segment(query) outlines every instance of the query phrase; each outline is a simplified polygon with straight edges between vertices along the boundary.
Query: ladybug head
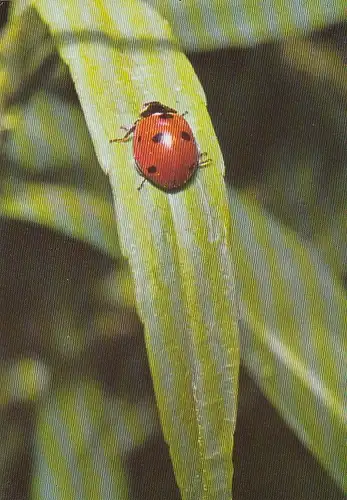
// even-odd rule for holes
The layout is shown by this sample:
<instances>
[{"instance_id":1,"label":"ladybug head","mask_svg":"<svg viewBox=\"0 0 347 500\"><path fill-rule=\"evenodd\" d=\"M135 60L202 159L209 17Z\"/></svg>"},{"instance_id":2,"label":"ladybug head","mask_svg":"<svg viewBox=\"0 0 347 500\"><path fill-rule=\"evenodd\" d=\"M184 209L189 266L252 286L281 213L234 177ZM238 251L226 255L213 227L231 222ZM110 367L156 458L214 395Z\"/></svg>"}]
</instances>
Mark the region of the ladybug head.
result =
<instances>
[{"instance_id":1,"label":"ladybug head","mask_svg":"<svg viewBox=\"0 0 347 500\"><path fill-rule=\"evenodd\" d=\"M153 114L169 113L173 114L177 114L177 111L169 107L162 104L158 101L151 101L153 102L148 102L143 105L140 115L143 118L147 117Z\"/></svg>"}]
</instances>

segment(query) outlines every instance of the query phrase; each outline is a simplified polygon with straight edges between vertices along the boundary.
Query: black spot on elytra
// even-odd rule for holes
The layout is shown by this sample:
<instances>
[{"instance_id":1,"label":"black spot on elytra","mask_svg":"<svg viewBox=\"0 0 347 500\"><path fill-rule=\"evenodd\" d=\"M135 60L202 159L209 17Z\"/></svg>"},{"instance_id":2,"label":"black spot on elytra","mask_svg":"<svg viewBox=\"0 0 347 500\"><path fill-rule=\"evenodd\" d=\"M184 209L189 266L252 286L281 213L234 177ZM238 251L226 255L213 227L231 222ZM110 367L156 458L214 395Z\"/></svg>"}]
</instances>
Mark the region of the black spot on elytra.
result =
<instances>
[{"instance_id":1,"label":"black spot on elytra","mask_svg":"<svg viewBox=\"0 0 347 500\"><path fill-rule=\"evenodd\" d=\"M158 133L152 137L152 141L156 143L160 143L161 142L163 137L163 133Z\"/></svg>"},{"instance_id":2,"label":"black spot on elytra","mask_svg":"<svg viewBox=\"0 0 347 500\"><path fill-rule=\"evenodd\" d=\"M184 131L182 131L181 134L181 138L185 140L186 141L190 141L191 139L191 138L190 134Z\"/></svg>"},{"instance_id":3,"label":"black spot on elytra","mask_svg":"<svg viewBox=\"0 0 347 500\"><path fill-rule=\"evenodd\" d=\"M149 173L151 174L156 173L157 169L156 166L153 165L147 168L148 172Z\"/></svg>"},{"instance_id":4,"label":"black spot on elytra","mask_svg":"<svg viewBox=\"0 0 347 500\"><path fill-rule=\"evenodd\" d=\"M173 114L171 113L162 113L161 115L160 113L160 118L165 119L171 119L173 118Z\"/></svg>"},{"instance_id":5,"label":"black spot on elytra","mask_svg":"<svg viewBox=\"0 0 347 500\"><path fill-rule=\"evenodd\" d=\"M141 136L138 136L138 139L137 139L139 143L141 140Z\"/></svg>"}]
</instances>

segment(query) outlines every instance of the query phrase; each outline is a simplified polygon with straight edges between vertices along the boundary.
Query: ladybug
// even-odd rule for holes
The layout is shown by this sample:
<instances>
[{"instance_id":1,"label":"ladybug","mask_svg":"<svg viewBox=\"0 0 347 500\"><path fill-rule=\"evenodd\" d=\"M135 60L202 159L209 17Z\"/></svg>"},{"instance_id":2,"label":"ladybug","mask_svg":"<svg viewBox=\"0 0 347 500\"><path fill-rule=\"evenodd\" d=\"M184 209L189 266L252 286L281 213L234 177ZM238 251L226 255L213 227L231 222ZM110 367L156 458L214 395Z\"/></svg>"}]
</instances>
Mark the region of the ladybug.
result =
<instances>
[{"instance_id":1,"label":"ladybug","mask_svg":"<svg viewBox=\"0 0 347 500\"><path fill-rule=\"evenodd\" d=\"M211 160L202 160L204 155L199 152L193 133L183 114L181 115L175 110L156 101L152 101L144 104L139 118L127 132L122 138L111 139L110 142L127 142L133 134L133 154L138 172L144 179L138 189L141 189L146 179L161 189L167 191L179 190L188 182L199 167L204 166Z\"/></svg>"}]
</instances>

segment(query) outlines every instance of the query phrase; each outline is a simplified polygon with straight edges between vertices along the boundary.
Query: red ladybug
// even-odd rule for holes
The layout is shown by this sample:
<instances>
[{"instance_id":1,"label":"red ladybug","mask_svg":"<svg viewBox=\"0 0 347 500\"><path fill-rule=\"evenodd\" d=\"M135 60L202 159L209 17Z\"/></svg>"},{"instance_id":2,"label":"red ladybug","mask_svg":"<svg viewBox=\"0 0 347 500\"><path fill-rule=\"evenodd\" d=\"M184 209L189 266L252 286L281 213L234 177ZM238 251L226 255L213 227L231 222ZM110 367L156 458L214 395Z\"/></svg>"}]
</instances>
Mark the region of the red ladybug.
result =
<instances>
[{"instance_id":1,"label":"red ladybug","mask_svg":"<svg viewBox=\"0 0 347 500\"><path fill-rule=\"evenodd\" d=\"M207 164L210 160L201 161L202 156L199 152L192 130L183 115L179 115L177 111L158 102L154 101L144 104L140 117L126 133L124 137L110 140L110 142L127 142L133 133L133 154L139 174L145 178L138 189L142 187L146 179L163 190L170 191L180 189L187 183L199 166Z\"/></svg>"}]
</instances>

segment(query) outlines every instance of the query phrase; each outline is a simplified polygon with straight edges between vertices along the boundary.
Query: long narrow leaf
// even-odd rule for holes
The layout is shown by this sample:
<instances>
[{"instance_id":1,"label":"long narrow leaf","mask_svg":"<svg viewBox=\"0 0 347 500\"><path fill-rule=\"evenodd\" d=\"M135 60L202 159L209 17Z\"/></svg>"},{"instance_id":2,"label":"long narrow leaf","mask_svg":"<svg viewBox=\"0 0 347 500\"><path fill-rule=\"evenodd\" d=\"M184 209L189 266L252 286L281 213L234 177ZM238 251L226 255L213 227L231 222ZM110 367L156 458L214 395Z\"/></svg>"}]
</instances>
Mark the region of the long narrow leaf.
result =
<instances>
[{"instance_id":1,"label":"long narrow leaf","mask_svg":"<svg viewBox=\"0 0 347 500\"><path fill-rule=\"evenodd\" d=\"M235 253L236 268L240 285L240 304L242 332L241 338L242 356L244 362L266 395L297 434L300 440L308 447L345 491L347 487L345 453L346 431L346 384L345 369L347 301L345 292L333 273L324 262L320 253L313 245L307 244L294 233L278 223L257 204L246 196L240 197L230 189L230 208L235 219L233 240L238 242Z\"/></svg>"},{"instance_id":2,"label":"long narrow leaf","mask_svg":"<svg viewBox=\"0 0 347 500\"><path fill-rule=\"evenodd\" d=\"M282 1L278 0L176 0L146 0L146 2L156 8L170 23L175 34L184 48L188 50L209 50L232 46L248 46L275 40L280 40L289 36L306 34L313 29L317 29L342 20L346 18L346 4L344 0L327 0L323 1L311 0Z\"/></svg>"},{"instance_id":3,"label":"long narrow leaf","mask_svg":"<svg viewBox=\"0 0 347 500\"><path fill-rule=\"evenodd\" d=\"M203 93L188 61L178 50L165 22L153 11L139 2L85 1L70 3L69 1L32 1L52 32L60 54L70 69L100 164L109 175L113 191L119 235L124 255L128 258L134 276L139 313L145 325L146 341L155 390L165 437L168 442L179 486L184 498L231 498L233 429L235 425L238 357L238 347L234 305L234 283L227 241L230 223L225 189L223 185L221 156L207 112ZM119 126L133 123L143 101L159 100L182 111L189 110L189 119L200 145L213 159L213 167L199 172L193 183L184 191L168 195L147 184L140 193L136 189L140 180L133 166L131 148L123 145L111 146L107 141L119 132Z\"/></svg>"},{"instance_id":4,"label":"long narrow leaf","mask_svg":"<svg viewBox=\"0 0 347 500\"><path fill-rule=\"evenodd\" d=\"M1 168L1 183L0 212L2 216L42 225L93 245L114 255L119 255L117 236L112 229L114 225L111 194L106 177L98 168L97 161L84 119L67 68L59 58L47 28L35 12L27 10L20 18L13 19L3 35L0 44L0 78L2 118Z\"/></svg>"}]
</instances>

